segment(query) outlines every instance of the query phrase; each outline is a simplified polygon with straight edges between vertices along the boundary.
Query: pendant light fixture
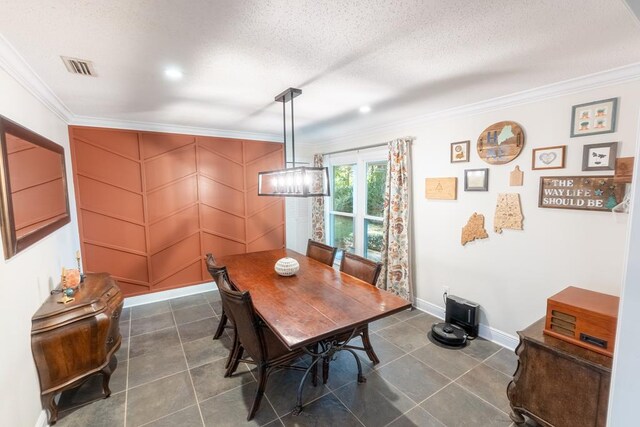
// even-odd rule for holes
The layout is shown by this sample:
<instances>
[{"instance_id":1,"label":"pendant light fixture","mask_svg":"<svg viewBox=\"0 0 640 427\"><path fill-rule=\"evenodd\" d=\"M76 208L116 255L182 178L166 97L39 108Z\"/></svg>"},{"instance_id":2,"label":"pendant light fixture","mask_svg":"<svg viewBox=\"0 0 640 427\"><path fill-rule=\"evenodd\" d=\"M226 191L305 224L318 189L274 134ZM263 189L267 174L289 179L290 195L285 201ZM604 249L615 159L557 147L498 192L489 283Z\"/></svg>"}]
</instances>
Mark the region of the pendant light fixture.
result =
<instances>
[{"instance_id":1,"label":"pendant light fixture","mask_svg":"<svg viewBox=\"0 0 640 427\"><path fill-rule=\"evenodd\" d=\"M301 89L289 88L275 97L275 102L282 102L283 106L284 155L286 168L278 170L258 172L258 196L300 197L330 196L328 168L322 167L296 166L295 155L294 114L294 98L302 93ZM292 162L287 162L286 102L291 102L291 140ZM286 167L290 163L292 167Z\"/></svg>"}]
</instances>

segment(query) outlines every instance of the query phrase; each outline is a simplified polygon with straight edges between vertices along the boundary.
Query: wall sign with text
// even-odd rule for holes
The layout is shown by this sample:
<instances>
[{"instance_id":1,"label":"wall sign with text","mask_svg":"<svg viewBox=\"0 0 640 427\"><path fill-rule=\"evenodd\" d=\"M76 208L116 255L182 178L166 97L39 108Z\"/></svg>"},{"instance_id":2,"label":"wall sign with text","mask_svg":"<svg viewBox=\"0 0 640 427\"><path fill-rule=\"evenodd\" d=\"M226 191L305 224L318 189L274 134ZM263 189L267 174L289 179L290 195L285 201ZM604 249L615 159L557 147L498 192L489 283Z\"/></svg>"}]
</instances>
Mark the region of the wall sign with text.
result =
<instances>
[{"instance_id":1,"label":"wall sign with text","mask_svg":"<svg viewBox=\"0 0 640 427\"><path fill-rule=\"evenodd\" d=\"M539 208L557 208L602 211L609 211L623 200L623 186L614 183L613 176L553 176L553 177L540 177Z\"/></svg>"}]
</instances>

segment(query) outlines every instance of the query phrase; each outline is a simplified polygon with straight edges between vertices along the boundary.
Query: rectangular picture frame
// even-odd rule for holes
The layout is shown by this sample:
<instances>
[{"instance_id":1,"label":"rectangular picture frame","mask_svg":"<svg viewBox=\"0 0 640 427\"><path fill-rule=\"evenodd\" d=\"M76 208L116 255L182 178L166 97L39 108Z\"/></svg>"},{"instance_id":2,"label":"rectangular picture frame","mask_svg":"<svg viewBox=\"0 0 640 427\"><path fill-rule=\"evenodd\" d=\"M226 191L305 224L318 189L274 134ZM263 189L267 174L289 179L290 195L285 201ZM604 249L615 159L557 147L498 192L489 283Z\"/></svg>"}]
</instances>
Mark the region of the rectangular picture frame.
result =
<instances>
[{"instance_id":1,"label":"rectangular picture frame","mask_svg":"<svg viewBox=\"0 0 640 427\"><path fill-rule=\"evenodd\" d=\"M466 141L462 141L451 143L450 148L450 163L454 163L469 162L470 160L469 152L470 148L470 141L468 140Z\"/></svg>"},{"instance_id":2,"label":"rectangular picture frame","mask_svg":"<svg viewBox=\"0 0 640 427\"><path fill-rule=\"evenodd\" d=\"M440 178L425 178L425 199L442 200L457 200L457 177L442 177Z\"/></svg>"},{"instance_id":3,"label":"rectangular picture frame","mask_svg":"<svg viewBox=\"0 0 640 427\"><path fill-rule=\"evenodd\" d=\"M535 148L532 151L532 170L538 170L561 169L565 168L566 145L562 145L560 146L554 146Z\"/></svg>"},{"instance_id":4,"label":"rectangular picture frame","mask_svg":"<svg viewBox=\"0 0 640 427\"><path fill-rule=\"evenodd\" d=\"M614 176L590 175L581 176L546 176L540 177L539 197L538 208L566 209L609 212L624 199L624 185L615 185Z\"/></svg>"},{"instance_id":5,"label":"rectangular picture frame","mask_svg":"<svg viewBox=\"0 0 640 427\"><path fill-rule=\"evenodd\" d=\"M464 191L488 191L488 182L489 168L484 168L482 169L466 169L464 172Z\"/></svg>"},{"instance_id":6,"label":"rectangular picture frame","mask_svg":"<svg viewBox=\"0 0 640 427\"><path fill-rule=\"evenodd\" d=\"M572 106L571 127L570 137L577 137L610 133L614 133L616 129L617 113L617 106L618 98L611 98Z\"/></svg>"},{"instance_id":7,"label":"rectangular picture frame","mask_svg":"<svg viewBox=\"0 0 640 427\"><path fill-rule=\"evenodd\" d=\"M583 152L582 171L592 171L615 170L615 164L617 156L617 148L618 142L608 142L610 143L590 144L584 145Z\"/></svg>"}]
</instances>

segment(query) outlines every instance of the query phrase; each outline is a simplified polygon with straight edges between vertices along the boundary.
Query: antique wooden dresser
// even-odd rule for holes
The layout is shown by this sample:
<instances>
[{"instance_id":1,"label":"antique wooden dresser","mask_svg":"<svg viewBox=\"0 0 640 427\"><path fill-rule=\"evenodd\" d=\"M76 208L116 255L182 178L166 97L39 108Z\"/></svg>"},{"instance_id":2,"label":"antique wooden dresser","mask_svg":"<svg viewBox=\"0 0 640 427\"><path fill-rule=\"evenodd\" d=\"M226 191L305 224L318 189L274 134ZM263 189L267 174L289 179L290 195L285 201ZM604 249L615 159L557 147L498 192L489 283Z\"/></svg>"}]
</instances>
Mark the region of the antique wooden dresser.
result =
<instances>
[{"instance_id":1,"label":"antique wooden dresser","mask_svg":"<svg viewBox=\"0 0 640 427\"><path fill-rule=\"evenodd\" d=\"M511 418L517 425L525 421L523 415L527 415L543 425L547 426L566 427L605 426L606 420L612 361L612 358L542 333L546 322L544 318L518 333L521 342L516 350L519 359L518 366L513 379L508 386L507 391L512 411Z\"/></svg>"},{"instance_id":2,"label":"antique wooden dresser","mask_svg":"<svg viewBox=\"0 0 640 427\"><path fill-rule=\"evenodd\" d=\"M110 359L119 348L121 343L118 320L123 306L123 298L116 281L108 273L88 274L74 296L75 300L66 304L58 302L63 294L57 293L49 296L32 318L31 346L39 378L43 408L49 410L49 423L53 424L57 421L58 409L54 398L56 394L79 385L90 376L99 373L103 375L103 392L105 397L110 396L109 381L112 372L109 366Z\"/></svg>"}]
</instances>

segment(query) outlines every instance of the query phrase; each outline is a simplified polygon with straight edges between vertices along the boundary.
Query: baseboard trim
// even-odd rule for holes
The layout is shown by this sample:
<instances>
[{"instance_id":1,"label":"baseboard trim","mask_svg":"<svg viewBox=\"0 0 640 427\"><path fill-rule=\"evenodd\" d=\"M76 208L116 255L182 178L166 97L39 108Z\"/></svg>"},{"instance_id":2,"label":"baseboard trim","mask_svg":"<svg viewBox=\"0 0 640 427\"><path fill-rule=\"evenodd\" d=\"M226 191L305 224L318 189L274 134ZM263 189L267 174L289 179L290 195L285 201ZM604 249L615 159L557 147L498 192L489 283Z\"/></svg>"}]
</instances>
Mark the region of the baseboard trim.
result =
<instances>
[{"instance_id":1,"label":"baseboard trim","mask_svg":"<svg viewBox=\"0 0 640 427\"><path fill-rule=\"evenodd\" d=\"M518 338L514 336L492 327L481 323L479 329L479 336L495 343L510 350L515 350L519 342ZM445 309L437 305L416 297L416 308L422 311L439 318L440 319L444 319L445 313Z\"/></svg>"},{"instance_id":2,"label":"baseboard trim","mask_svg":"<svg viewBox=\"0 0 640 427\"><path fill-rule=\"evenodd\" d=\"M207 283L163 291L144 295L130 297L124 298L124 307L132 307L171 299L179 297L187 296L201 293L215 290L218 288L213 281Z\"/></svg>"},{"instance_id":3,"label":"baseboard trim","mask_svg":"<svg viewBox=\"0 0 640 427\"><path fill-rule=\"evenodd\" d=\"M48 427L49 425L47 419L47 414L46 410L42 410L36 422L35 427Z\"/></svg>"}]
</instances>

